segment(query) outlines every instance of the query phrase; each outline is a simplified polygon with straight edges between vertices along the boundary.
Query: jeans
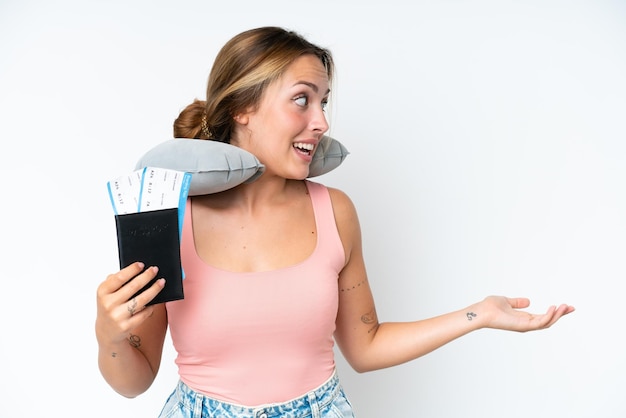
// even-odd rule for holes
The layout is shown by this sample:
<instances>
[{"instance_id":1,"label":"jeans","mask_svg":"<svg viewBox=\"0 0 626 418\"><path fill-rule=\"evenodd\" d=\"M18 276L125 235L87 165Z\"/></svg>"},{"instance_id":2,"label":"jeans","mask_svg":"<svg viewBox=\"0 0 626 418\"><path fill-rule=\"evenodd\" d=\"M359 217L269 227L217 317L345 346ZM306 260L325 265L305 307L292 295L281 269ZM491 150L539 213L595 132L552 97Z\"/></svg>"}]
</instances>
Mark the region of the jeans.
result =
<instances>
[{"instance_id":1,"label":"jeans","mask_svg":"<svg viewBox=\"0 0 626 418\"><path fill-rule=\"evenodd\" d=\"M249 407L220 401L197 392L193 390L181 381L168 399L158 418L296 418L354 418L354 413L335 372L330 379L319 387L299 398L284 403L263 405L255 407Z\"/></svg>"}]
</instances>

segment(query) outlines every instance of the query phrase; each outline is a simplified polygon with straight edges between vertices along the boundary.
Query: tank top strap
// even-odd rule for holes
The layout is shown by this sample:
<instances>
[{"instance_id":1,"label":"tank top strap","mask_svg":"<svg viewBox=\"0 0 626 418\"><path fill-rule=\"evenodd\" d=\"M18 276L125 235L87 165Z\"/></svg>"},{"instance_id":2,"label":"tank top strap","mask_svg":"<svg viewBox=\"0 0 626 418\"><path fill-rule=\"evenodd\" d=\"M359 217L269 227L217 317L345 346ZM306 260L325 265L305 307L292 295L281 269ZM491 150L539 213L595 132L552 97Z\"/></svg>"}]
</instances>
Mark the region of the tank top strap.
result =
<instances>
[{"instance_id":1,"label":"tank top strap","mask_svg":"<svg viewBox=\"0 0 626 418\"><path fill-rule=\"evenodd\" d=\"M343 246L340 239L337 228L331 199L327 187L319 183L308 180L306 180L307 186L314 210L316 224L318 231L318 240L320 241L318 247L335 256L339 254L343 255Z\"/></svg>"},{"instance_id":2,"label":"tank top strap","mask_svg":"<svg viewBox=\"0 0 626 418\"><path fill-rule=\"evenodd\" d=\"M181 250L184 254L185 250L190 251L190 254L195 254L195 246L193 234L192 216L192 212L191 197L188 197L186 201L183 224L181 239Z\"/></svg>"}]
</instances>

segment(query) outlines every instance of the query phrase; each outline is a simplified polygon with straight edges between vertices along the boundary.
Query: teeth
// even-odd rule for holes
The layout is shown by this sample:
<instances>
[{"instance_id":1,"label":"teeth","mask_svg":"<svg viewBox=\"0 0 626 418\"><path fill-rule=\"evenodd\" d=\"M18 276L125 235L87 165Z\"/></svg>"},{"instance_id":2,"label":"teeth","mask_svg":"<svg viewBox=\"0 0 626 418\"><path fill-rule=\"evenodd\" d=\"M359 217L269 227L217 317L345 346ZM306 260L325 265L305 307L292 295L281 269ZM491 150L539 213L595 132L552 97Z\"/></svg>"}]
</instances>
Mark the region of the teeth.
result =
<instances>
[{"instance_id":1,"label":"teeth","mask_svg":"<svg viewBox=\"0 0 626 418\"><path fill-rule=\"evenodd\" d=\"M301 143L296 143L295 142L294 147L310 151L313 150L314 146L313 144Z\"/></svg>"}]
</instances>

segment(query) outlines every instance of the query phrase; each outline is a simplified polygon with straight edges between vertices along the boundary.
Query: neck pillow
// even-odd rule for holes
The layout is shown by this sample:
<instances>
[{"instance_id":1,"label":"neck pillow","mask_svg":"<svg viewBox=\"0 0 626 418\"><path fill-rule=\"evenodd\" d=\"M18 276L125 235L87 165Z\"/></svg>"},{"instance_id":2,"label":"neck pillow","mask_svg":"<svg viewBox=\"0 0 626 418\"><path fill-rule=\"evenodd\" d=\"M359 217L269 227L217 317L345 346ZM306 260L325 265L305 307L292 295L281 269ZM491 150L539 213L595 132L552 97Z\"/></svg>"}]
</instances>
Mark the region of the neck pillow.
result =
<instances>
[{"instance_id":1,"label":"neck pillow","mask_svg":"<svg viewBox=\"0 0 626 418\"><path fill-rule=\"evenodd\" d=\"M140 169L146 167L155 167L187 172L192 175L188 196L211 194L232 188L240 184L253 182L264 172L265 168L253 154L236 146L221 142L211 140L180 138L173 138L157 145L144 154L137 163L135 169ZM318 145L310 165L309 178L322 175L334 169L342 163L349 153L345 147L338 141L328 136L323 136Z\"/></svg>"}]
</instances>

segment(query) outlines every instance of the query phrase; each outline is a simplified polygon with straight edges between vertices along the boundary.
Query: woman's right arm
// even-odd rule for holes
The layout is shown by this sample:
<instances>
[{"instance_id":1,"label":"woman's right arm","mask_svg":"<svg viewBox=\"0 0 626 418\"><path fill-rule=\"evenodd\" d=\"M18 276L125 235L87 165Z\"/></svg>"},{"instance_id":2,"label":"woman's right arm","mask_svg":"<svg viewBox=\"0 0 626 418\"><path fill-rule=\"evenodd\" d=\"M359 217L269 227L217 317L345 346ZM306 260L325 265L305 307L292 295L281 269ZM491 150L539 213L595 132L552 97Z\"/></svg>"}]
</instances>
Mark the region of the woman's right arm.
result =
<instances>
[{"instance_id":1,"label":"woman's right arm","mask_svg":"<svg viewBox=\"0 0 626 418\"><path fill-rule=\"evenodd\" d=\"M109 275L99 286L97 292L97 315L95 325L95 331L99 349L98 354L98 363L102 376L115 391L126 397L133 398L145 392L151 385L156 377L160 365L167 326L167 317L164 304L144 306L161 291L164 285L164 279L157 280L151 287L132 299L131 297L155 277L158 271L156 267L147 268L142 274L143 267L142 263L134 263L114 274Z\"/></svg>"}]
</instances>

